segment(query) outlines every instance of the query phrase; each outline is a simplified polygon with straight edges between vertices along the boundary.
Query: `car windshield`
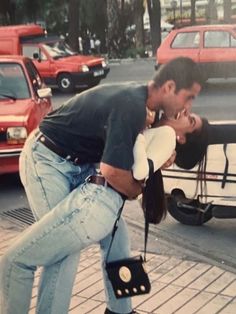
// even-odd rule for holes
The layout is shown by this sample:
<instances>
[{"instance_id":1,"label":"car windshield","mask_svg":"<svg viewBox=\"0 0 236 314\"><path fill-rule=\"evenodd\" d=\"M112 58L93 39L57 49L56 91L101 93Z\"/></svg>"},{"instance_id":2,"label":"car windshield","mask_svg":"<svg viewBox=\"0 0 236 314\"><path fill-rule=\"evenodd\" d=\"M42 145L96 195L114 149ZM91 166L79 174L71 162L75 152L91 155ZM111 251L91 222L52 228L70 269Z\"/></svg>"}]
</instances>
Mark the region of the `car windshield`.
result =
<instances>
[{"instance_id":1,"label":"car windshield","mask_svg":"<svg viewBox=\"0 0 236 314\"><path fill-rule=\"evenodd\" d=\"M43 45L43 46L50 56L54 59L76 55L77 53L70 48L70 46L63 41L57 41L55 42L50 42Z\"/></svg>"},{"instance_id":2,"label":"car windshield","mask_svg":"<svg viewBox=\"0 0 236 314\"><path fill-rule=\"evenodd\" d=\"M22 68L19 64L13 63L0 63L0 99L4 99L6 98L15 100L16 99L21 99L30 98L30 93L28 85L27 80L24 73Z\"/></svg>"}]
</instances>

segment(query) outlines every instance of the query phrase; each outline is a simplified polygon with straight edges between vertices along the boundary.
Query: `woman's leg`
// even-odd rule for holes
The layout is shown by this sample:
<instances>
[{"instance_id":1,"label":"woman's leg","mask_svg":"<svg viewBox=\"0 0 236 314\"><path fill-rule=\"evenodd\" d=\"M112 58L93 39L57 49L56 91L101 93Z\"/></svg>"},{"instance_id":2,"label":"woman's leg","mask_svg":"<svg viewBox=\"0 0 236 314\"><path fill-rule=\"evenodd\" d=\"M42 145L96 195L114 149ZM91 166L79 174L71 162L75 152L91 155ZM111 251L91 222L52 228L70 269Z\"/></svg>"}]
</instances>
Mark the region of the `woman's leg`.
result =
<instances>
[{"instance_id":1,"label":"woman's leg","mask_svg":"<svg viewBox=\"0 0 236 314\"><path fill-rule=\"evenodd\" d=\"M91 244L99 241L108 235L111 231L119 209L122 203L122 199L116 192L111 189L93 184L84 184L73 191L60 203L40 220L25 231L3 257L0 264L1 274L0 282L3 302L1 314L19 314L28 313L32 290L34 275L37 266L47 266L55 264L61 261L68 256L77 252ZM57 314L66 314L59 306ZM37 312L41 314L46 314L43 312Z\"/></svg>"},{"instance_id":2,"label":"woman's leg","mask_svg":"<svg viewBox=\"0 0 236 314\"><path fill-rule=\"evenodd\" d=\"M106 295L107 308L113 312L118 313L130 313L132 310L131 302L131 298L117 299L114 294L113 289L109 280L107 273L105 269L105 264L107 253L111 239L111 234L110 234L100 242L100 244L102 259L102 266L103 276L105 288L105 297ZM129 238L128 229L125 222L121 216L119 222L118 227L116 231L114 239L109 256L108 261L113 261L131 257L130 243Z\"/></svg>"},{"instance_id":3,"label":"woman's leg","mask_svg":"<svg viewBox=\"0 0 236 314\"><path fill-rule=\"evenodd\" d=\"M157 170L169 159L175 148L176 142L176 137L175 132L172 127L167 126L164 126L145 130L142 134L138 135L134 148L134 156L133 175L135 179L139 180L146 179L149 173L149 168L147 159L151 159L154 164L154 172Z\"/></svg>"},{"instance_id":4,"label":"woman's leg","mask_svg":"<svg viewBox=\"0 0 236 314\"><path fill-rule=\"evenodd\" d=\"M83 182L85 177L89 175L89 168L81 168L66 161L53 153L40 143L35 142L35 137L33 133L27 142L20 158L20 176L26 192L30 206L37 221L40 219L68 195L75 186ZM58 314L58 307L63 314L68 312L74 280L77 270L79 258L79 254L73 254L63 260L55 264L45 266L41 274L39 285L37 304L37 313L52 314Z\"/></svg>"}]
</instances>

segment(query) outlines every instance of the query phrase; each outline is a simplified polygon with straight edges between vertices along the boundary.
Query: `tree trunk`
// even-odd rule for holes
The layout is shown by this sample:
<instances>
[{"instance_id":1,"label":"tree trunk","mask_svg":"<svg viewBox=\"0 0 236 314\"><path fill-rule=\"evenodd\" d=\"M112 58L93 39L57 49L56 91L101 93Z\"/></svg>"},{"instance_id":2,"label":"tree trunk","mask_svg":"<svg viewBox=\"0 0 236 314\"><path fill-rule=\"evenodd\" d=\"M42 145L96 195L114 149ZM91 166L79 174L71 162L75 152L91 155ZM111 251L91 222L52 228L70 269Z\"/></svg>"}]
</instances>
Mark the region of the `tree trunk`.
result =
<instances>
[{"instance_id":1,"label":"tree trunk","mask_svg":"<svg viewBox=\"0 0 236 314\"><path fill-rule=\"evenodd\" d=\"M108 55L111 57L117 57L119 47L117 47L117 33L119 29L119 19L118 15L119 9L117 0L107 0L107 16L108 20L107 35L107 39Z\"/></svg>"},{"instance_id":2,"label":"tree trunk","mask_svg":"<svg viewBox=\"0 0 236 314\"><path fill-rule=\"evenodd\" d=\"M69 29L69 33L68 40L69 44L73 49L74 50L78 52L79 50L78 42L79 30L79 8L80 0L69 0L69 10L68 15Z\"/></svg>"},{"instance_id":3,"label":"tree trunk","mask_svg":"<svg viewBox=\"0 0 236 314\"><path fill-rule=\"evenodd\" d=\"M196 13L195 6L196 0L191 0L191 25L195 25L196 23Z\"/></svg>"},{"instance_id":4,"label":"tree trunk","mask_svg":"<svg viewBox=\"0 0 236 314\"><path fill-rule=\"evenodd\" d=\"M224 8L224 22L227 23L231 23L231 0L224 0L223 6Z\"/></svg>"},{"instance_id":5,"label":"tree trunk","mask_svg":"<svg viewBox=\"0 0 236 314\"><path fill-rule=\"evenodd\" d=\"M136 28L136 47L137 49L145 47L144 46L144 30L143 19L144 9L143 0L134 0L133 4L134 6L134 20Z\"/></svg>"},{"instance_id":6,"label":"tree trunk","mask_svg":"<svg viewBox=\"0 0 236 314\"><path fill-rule=\"evenodd\" d=\"M212 24L216 23L216 22L218 18L217 9L216 5L215 0L209 0L209 1L206 12L206 17L207 23Z\"/></svg>"},{"instance_id":7,"label":"tree trunk","mask_svg":"<svg viewBox=\"0 0 236 314\"><path fill-rule=\"evenodd\" d=\"M161 11L160 0L147 0L148 9L150 24L151 43L152 45L152 54L155 55L156 53L157 48L160 46L161 42Z\"/></svg>"}]
</instances>

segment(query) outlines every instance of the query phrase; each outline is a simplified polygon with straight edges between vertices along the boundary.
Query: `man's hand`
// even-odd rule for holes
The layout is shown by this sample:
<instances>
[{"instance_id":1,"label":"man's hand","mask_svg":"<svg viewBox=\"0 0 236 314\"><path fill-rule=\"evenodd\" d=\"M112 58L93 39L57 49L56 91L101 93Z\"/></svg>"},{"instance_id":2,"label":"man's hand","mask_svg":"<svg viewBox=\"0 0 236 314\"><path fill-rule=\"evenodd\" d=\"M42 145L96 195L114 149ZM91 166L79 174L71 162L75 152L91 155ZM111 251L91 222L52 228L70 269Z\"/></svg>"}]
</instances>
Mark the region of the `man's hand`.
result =
<instances>
[{"instance_id":1,"label":"man's hand","mask_svg":"<svg viewBox=\"0 0 236 314\"><path fill-rule=\"evenodd\" d=\"M170 158L162 165L161 169L164 169L169 167L172 166L175 161L176 155L176 151L174 150Z\"/></svg>"},{"instance_id":2,"label":"man's hand","mask_svg":"<svg viewBox=\"0 0 236 314\"><path fill-rule=\"evenodd\" d=\"M116 168L110 165L101 162L100 167L100 169L101 173L110 185L116 190L120 192L128 197L128 199L133 199L137 197L138 195L142 193L142 187L143 183L138 181L134 179L131 171L124 170L119 168Z\"/></svg>"}]
</instances>

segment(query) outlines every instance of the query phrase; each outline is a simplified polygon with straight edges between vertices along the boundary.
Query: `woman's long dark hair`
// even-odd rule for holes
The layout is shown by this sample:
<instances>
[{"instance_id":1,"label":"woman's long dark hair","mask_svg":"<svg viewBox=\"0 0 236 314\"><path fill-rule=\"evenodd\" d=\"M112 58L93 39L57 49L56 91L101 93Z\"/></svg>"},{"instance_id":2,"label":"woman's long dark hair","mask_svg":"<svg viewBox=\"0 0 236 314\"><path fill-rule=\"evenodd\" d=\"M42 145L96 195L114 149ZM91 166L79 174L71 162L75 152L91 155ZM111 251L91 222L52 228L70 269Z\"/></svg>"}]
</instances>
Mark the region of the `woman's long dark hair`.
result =
<instances>
[{"instance_id":1,"label":"woman's long dark hair","mask_svg":"<svg viewBox=\"0 0 236 314\"><path fill-rule=\"evenodd\" d=\"M167 210L164 189L163 180L161 172L161 170L157 170L157 171L150 175L146 182L146 185L143 191L142 200L142 207L146 218L148 223L156 224L160 223L166 216Z\"/></svg>"}]
</instances>

